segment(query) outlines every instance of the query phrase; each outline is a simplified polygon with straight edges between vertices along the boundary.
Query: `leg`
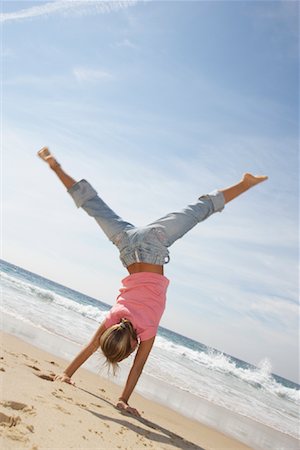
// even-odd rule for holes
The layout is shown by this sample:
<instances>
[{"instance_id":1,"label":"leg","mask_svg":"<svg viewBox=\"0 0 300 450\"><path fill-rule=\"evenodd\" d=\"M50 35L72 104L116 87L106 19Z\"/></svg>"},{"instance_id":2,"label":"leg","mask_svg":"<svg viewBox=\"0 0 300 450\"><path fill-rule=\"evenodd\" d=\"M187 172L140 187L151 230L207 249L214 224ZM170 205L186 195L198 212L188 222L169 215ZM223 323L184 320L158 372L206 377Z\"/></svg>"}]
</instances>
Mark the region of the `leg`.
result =
<instances>
[{"instance_id":1,"label":"leg","mask_svg":"<svg viewBox=\"0 0 300 450\"><path fill-rule=\"evenodd\" d=\"M87 181L83 180L77 182L65 172L57 161L47 148L43 148L38 154L43 160L47 162L49 166L56 174L74 200L77 207L82 207L90 216L94 217L98 224L110 240L116 245L118 240L117 236L126 229L132 228L135 226L130 223L125 221L114 212L97 194L97 193Z\"/></svg>"},{"instance_id":2,"label":"leg","mask_svg":"<svg viewBox=\"0 0 300 450\"><path fill-rule=\"evenodd\" d=\"M220 189L209 194L200 197L196 203L189 205L181 211L168 214L160 219L148 225L150 227L156 228L162 235L161 239L169 248L176 240L180 238L196 225L207 218L214 213L222 211L224 205L255 185L264 181L269 177L263 176L254 176L249 173L245 174L240 182L234 185L224 189Z\"/></svg>"},{"instance_id":3,"label":"leg","mask_svg":"<svg viewBox=\"0 0 300 450\"><path fill-rule=\"evenodd\" d=\"M243 193L255 185L260 183L268 179L268 177L266 176L253 176L252 174L246 173L240 182L236 184L224 189L220 189L219 191L223 193L224 197L225 203L227 203Z\"/></svg>"},{"instance_id":4,"label":"leg","mask_svg":"<svg viewBox=\"0 0 300 450\"><path fill-rule=\"evenodd\" d=\"M172 245L173 243L184 235L195 226L206 219L215 212L219 212L223 210L225 202L223 194L217 190L209 194L201 196L196 202L188 205L180 211L170 213L156 221L146 227L155 228L160 236L160 239L164 245L168 247Z\"/></svg>"}]
</instances>

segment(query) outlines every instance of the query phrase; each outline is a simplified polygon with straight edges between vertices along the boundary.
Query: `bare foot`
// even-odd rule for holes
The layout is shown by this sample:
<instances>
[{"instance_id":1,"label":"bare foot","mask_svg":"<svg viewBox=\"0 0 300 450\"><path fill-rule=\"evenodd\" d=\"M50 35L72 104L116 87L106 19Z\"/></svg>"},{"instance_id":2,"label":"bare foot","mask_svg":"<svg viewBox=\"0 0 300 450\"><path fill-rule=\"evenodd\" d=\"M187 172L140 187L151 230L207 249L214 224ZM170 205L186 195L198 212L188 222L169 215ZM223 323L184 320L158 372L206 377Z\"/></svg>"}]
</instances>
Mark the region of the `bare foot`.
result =
<instances>
[{"instance_id":1,"label":"bare foot","mask_svg":"<svg viewBox=\"0 0 300 450\"><path fill-rule=\"evenodd\" d=\"M40 151L38 151L37 155L47 163L50 167L50 168L54 169L60 166L60 165L55 158L50 152L48 148L47 147L43 147Z\"/></svg>"},{"instance_id":2,"label":"bare foot","mask_svg":"<svg viewBox=\"0 0 300 450\"><path fill-rule=\"evenodd\" d=\"M268 178L268 176L255 176L249 173L245 173L242 180L249 188L255 185L267 180Z\"/></svg>"}]
</instances>

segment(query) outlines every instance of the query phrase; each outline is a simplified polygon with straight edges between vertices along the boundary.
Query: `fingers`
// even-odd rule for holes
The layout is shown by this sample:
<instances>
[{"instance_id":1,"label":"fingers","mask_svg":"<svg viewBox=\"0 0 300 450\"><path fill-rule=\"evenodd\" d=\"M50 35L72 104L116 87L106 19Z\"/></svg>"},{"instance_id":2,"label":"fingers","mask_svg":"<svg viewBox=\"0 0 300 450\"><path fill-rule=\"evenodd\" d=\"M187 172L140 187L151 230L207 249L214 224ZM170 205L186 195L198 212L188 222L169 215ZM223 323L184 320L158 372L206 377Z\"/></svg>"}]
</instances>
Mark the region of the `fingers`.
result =
<instances>
[{"instance_id":1,"label":"fingers","mask_svg":"<svg viewBox=\"0 0 300 450\"><path fill-rule=\"evenodd\" d=\"M73 386L75 386L75 382L68 377L64 375L57 375L54 377L54 381L59 381L64 382Z\"/></svg>"},{"instance_id":2,"label":"fingers","mask_svg":"<svg viewBox=\"0 0 300 450\"><path fill-rule=\"evenodd\" d=\"M141 417L141 416L137 409L129 407L128 407L127 411L131 414L137 417Z\"/></svg>"}]
</instances>

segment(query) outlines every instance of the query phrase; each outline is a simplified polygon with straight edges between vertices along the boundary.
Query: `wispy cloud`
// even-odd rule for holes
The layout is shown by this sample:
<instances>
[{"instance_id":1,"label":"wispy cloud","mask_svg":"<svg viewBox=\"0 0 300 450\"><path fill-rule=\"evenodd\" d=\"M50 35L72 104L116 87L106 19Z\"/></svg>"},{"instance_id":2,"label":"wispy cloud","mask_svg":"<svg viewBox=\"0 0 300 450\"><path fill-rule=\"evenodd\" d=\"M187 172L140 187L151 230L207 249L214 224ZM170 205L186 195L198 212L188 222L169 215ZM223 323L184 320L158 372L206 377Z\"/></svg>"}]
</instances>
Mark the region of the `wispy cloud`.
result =
<instances>
[{"instance_id":1,"label":"wispy cloud","mask_svg":"<svg viewBox=\"0 0 300 450\"><path fill-rule=\"evenodd\" d=\"M127 48L136 49L139 47L130 40L126 38L121 41L117 42L115 45L116 47Z\"/></svg>"},{"instance_id":2,"label":"wispy cloud","mask_svg":"<svg viewBox=\"0 0 300 450\"><path fill-rule=\"evenodd\" d=\"M299 308L297 304L292 303L285 298L276 296L261 295L255 296L252 295L249 305L249 313L256 319L265 323L270 323L272 328L287 329L288 326L290 330L298 331Z\"/></svg>"},{"instance_id":3,"label":"wispy cloud","mask_svg":"<svg viewBox=\"0 0 300 450\"><path fill-rule=\"evenodd\" d=\"M101 14L116 11L130 7L136 4L138 0L132 0L112 1L108 0L94 1L84 0L79 1L75 0L57 0L55 1L46 3L38 6L22 9L18 11L7 13L2 13L0 16L0 22L7 22L31 19L43 16L49 16L59 14L66 16L83 16L93 14Z\"/></svg>"},{"instance_id":4,"label":"wispy cloud","mask_svg":"<svg viewBox=\"0 0 300 450\"><path fill-rule=\"evenodd\" d=\"M104 70L86 68L84 67L78 67L73 69L73 74L78 81L83 82L85 81L90 82L94 82L108 80L113 78L112 74Z\"/></svg>"}]
</instances>

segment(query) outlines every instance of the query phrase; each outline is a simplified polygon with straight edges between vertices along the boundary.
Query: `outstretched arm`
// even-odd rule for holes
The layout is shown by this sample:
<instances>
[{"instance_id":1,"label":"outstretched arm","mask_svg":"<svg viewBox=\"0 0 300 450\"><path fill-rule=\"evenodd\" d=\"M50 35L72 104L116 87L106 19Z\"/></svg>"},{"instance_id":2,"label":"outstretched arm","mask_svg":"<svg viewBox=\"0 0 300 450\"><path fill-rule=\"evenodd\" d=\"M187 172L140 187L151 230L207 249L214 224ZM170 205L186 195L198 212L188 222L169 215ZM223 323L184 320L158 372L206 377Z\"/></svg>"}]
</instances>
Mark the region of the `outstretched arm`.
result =
<instances>
[{"instance_id":1,"label":"outstretched arm","mask_svg":"<svg viewBox=\"0 0 300 450\"><path fill-rule=\"evenodd\" d=\"M132 366L128 376L127 381L121 396L117 404L117 408L128 412L136 416L140 416L139 412L134 408L133 408L128 405L128 401L136 385L143 370L143 368L147 360L152 348L154 343L155 337L148 340L144 341L143 340L140 344L137 352Z\"/></svg>"},{"instance_id":2,"label":"outstretched arm","mask_svg":"<svg viewBox=\"0 0 300 450\"><path fill-rule=\"evenodd\" d=\"M72 376L85 361L98 349L101 336L106 329L104 322L103 322L98 329L94 335L91 340L81 351L64 371L63 374L55 376L55 380L60 380L66 382L70 384L75 384L71 379Z\"/></svg>"}]
</instances>

